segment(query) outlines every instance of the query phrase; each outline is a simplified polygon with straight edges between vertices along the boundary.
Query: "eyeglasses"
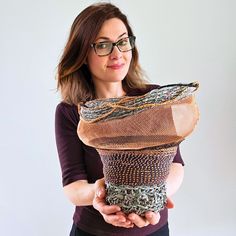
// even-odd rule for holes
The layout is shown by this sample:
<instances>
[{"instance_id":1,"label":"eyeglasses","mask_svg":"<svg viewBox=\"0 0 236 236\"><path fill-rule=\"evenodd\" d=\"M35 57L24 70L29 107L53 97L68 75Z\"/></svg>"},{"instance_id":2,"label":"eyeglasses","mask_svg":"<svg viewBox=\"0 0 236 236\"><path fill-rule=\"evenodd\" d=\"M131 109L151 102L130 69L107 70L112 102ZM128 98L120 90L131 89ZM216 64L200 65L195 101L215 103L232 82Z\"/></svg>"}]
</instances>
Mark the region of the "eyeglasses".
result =
<instances>
[{"instance_id":1,"label":"eyeglasses","mask_svg":"<svg viewBox=\"0 0 236 236\"><path fill-rule=\"evenodd\" d=\"M130 37L123 38L119 40L118 41L113 43L109 41L105 41L97 43L95 43L91 44L91 46L94 50L97 55L100 56L106 56L112 53L114 47L115 47L116 45L120 52L126 52L132 50L135 46L135 41L136 37L134 36L128 36Z\"/></svg>"}]
</instances>

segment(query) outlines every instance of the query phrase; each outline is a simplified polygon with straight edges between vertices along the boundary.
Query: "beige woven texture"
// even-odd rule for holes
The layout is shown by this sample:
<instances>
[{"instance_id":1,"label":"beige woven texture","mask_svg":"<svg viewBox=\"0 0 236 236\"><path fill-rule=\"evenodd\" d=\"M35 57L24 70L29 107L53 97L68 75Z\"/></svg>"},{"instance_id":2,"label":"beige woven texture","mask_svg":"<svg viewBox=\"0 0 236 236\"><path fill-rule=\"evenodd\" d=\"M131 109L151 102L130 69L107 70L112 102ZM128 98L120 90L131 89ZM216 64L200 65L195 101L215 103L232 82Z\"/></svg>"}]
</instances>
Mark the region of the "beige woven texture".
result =
<instances>
[{"instance_id":1,"label":"beige woven texture","mask_svg":"<svg viewBox=\"0 0 236 236\"><path fill-rule=\"evenodd\" d=\"M83 120L80 121L78 127L78 134L81 140L87 145L101 149L113 149L117 150L134 149L141 149L149 147L153 147L172 143L176 143L181 141L192 132L199 118L199 112L195 101L195 97L192 95L181 100L159 105L135 114L134 115L118 119L109 120L105 122L98 122L90 123Z\"/></svg>"}]
</instances>

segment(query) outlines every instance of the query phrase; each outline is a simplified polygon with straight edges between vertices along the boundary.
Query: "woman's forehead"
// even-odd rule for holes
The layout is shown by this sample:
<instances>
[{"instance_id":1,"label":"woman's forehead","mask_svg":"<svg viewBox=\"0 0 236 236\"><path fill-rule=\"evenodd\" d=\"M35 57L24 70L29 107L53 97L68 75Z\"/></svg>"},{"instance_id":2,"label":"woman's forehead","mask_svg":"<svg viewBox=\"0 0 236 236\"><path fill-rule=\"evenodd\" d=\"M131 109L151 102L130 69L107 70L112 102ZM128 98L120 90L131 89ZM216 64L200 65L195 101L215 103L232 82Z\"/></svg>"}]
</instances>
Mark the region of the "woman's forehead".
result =
<instances>
[{"instance_id":1,"label":"woman's forehead","mask_svg":"<svg viewBox=\"0 0 236 236\"><path fill-rule=\"evenodd\" d=\"M106 20L103 24L96 38L97 39L103 39L116 40L124 35L128 35L128 32L126 27L124 23L120 19L116 18L111 18L113 19Z\"/></svg>"}]
</instances>

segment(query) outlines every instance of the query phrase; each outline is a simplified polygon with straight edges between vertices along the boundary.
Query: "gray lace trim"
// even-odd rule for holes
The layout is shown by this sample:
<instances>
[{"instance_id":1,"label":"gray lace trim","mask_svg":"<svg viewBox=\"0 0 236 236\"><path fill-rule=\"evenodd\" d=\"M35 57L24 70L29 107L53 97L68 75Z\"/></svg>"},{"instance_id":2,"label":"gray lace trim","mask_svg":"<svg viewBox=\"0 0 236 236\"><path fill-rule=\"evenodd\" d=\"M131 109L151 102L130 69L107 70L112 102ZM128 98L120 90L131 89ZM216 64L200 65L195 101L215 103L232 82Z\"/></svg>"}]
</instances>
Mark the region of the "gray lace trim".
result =
<instances>
[{"instance_id":1,"label":"gray lace trim","mask_svg":"<svg viewBox=\"0 0 236 236\"><path fill-rule=\"evenodd\" d=\"M166 192L166 188L165 183L159 185L149 186L136 186L134 187L126 185L115 185L110 183L106 183L106 188L107 192L106 201L111 205L116 204L114 205L119 205L124 213L128 214L132 212L142 216L145 212L149 211L158 212L162 210L165 206L167 201Z\"/></svg>"}]
</instances>

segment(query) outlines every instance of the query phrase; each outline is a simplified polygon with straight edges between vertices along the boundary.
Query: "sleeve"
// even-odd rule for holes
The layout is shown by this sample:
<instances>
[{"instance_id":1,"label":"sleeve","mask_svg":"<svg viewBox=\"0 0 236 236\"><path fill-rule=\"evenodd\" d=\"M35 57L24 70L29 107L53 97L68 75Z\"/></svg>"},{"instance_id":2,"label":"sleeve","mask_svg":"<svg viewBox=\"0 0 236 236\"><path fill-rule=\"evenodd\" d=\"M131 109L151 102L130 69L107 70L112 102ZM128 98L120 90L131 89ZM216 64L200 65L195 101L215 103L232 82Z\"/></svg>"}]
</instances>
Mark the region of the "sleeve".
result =
<instances>
[{"instance_id":1,"label":"sleeve","mask_svg":"<svg viewBox=\"0 0 236 236\"><path fill-rule=\"evenodd\" d=\"M55 135L58 154L62 173L62 180L63 186L67 185L77 180L87 179L87 176L83 156L83 152L82 143L79 139L77 133L77 125L79 121L79 115L77 109L75 105L70 105L65 103L61 103L57 105L55 115Z\"/></svg>"},{"instance_id":2,"label":"sleeve","mask_svg":"<svg viewBox=\"0 0 236 236\"><path fill-rule=\"evenodd\" d=\"M173 163L179 163L183 165L184 167L184 162L181 155L179 146L178 146L176 154L173 160Z\"/></svg>"}]
</instances>

